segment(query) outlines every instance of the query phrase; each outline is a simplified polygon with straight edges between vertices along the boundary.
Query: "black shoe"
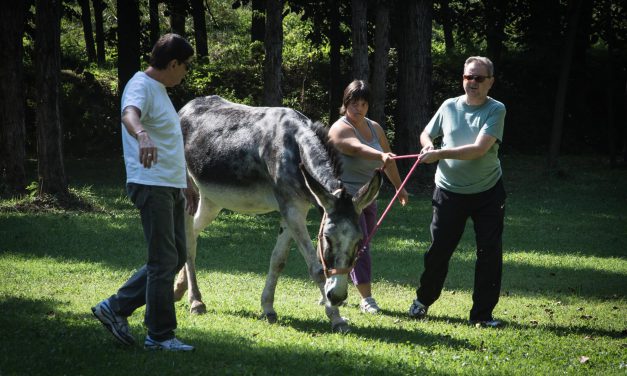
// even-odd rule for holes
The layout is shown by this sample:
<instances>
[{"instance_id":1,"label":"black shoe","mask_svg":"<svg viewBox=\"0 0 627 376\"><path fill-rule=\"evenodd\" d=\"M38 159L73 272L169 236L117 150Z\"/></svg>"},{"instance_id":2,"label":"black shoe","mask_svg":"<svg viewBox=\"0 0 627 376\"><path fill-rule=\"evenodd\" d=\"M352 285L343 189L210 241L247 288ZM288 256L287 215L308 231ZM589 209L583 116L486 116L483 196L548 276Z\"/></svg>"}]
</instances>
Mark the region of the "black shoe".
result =
<instances>
[{"instance_id":1,"label":"black shoe","mask_svg":"<svg viewBox=\"0 0 627 376\"><path fill-rule=\"evenodd\" d=\"M428 307L423 304L417 299L415 299L409 309L409 310L408 314L410 318L418 319L422 319L426 317L428 309Z\"/></svg>"},{"instance_id":2,"label":"black shoe","mask_svg":"<svg viewBox=\"0 0 627 376\"><path fill-rule=\"evenodd\" d=\"M470 320L469 323L477 327L485 327L496 328L501 327L503 326L503 322L499 321L501 320L489 319L491 320Z\"/></svg>"}]
</instances>

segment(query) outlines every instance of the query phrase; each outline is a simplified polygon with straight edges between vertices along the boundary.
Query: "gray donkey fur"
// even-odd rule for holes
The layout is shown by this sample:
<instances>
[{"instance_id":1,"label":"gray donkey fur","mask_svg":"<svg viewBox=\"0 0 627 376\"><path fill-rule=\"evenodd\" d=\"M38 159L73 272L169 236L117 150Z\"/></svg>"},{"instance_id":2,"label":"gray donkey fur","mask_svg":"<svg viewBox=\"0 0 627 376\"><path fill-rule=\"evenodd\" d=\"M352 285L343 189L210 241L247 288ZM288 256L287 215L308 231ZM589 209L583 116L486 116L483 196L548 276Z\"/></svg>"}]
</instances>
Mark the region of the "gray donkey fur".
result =
<instances>
[{"instance_id":1,"label":"gray donkey fur","mask_svg":"<svg viewBox=\"0 0 627 376\"><path fill-rule=\"evenodd\" d=\"M309 275L318 285L326 301L325 310L335 331L348 331L348 325L340 315L338 307L347 297L348 289L347 269L351 268L357 255L357 247L362 235L358 222L360 212L375 199L381 184L381 174L377 173L371 182L362 188L354 198L341 187L339 159L335 150L328 142L327 130L322 124L313 122L299 112L287 108L271 107L251 107L229 102L217 96L195 98L179 111L185 143L185 152L189 173L200 193L199 207L193 218L189 215L186 225L188 259L175 284L175 297L180 300L188 288L192 314L206 312L196 280L195 265L197 236L219 213L223 208L242 213L255 214L279 211L281 215L280 231L271 257L269 270L261 299L264 318L273 323L277 318L273 305L278 277L286 262L291 241L295 241L308 267ZM328 269L335 268L345 272L326 276L306 227L306 218L312 203L316 203L325 210L322 222L322 244L324 261Z\"/></svg>"}]
</instances>

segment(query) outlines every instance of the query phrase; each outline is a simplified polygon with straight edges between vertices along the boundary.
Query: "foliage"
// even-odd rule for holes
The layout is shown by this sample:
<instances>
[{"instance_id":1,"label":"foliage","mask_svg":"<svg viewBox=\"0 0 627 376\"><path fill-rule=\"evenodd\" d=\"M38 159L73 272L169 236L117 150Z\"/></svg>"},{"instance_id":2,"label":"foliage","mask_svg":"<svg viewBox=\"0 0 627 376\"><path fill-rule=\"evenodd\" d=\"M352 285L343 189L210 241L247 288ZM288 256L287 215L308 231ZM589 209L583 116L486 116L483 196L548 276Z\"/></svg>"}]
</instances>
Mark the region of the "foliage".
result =
<instances>
[{"instance_id":1,"label":"foliage","mask_svg":"<svg viewBox=\"0 0 627 376\"><path fill-rule=\"evenodd\" d=\"M116 91L117 77L111 76L110 72L96 69L94 74L87 70L79 74L72 71L61 71L62 86L61 111L65 134L64 145L67 155L82 156L97 156L110 155L114 152L120 152L120 119L118 111L119 105Z\"/></svg>"},{"instance_id":2,"label":"foliage","mask_svg":"<svg viewBox=\"0 0 627 376\"><path fill-rule=\"evenodd\" d=\"M504 51L496 66L497 81L490 95L506 104L508 110L504 150L539 152L547 147L552 122L563 35L570 9L566 1L548 3L546 10L530 0L500 3L506 14ZM616 130L613 142L620 145L627 131L618 126L625 123L625 113L619 105L627 75L627 28L624 22L626 8L618 2L596 0L591 3L589 19L581 33L566 109L563 148L564 152L606 150L612 110ZM117 42L116 1L105 0L106 63L101 68L87 63L80 21L80 8L75 1L65 1L61 35L63 79L62 111L66 153L81 156L106 153L119 153L119 90L116 86ZM262 104L264 43L250 42L251 2L226 0L206 0L209 54L206 59L199 59L182 85L170 91L175 107L179 108L194 97L215 94L237 102L253 105ZM284 105L295 108L312 118L328 123L330 69L329 64L329 10L322 1L286 1L284 16L283 85ZM486 54L486 1L449 1L455 48L447 53L443 41L444 20L439 9L440 2L435 2L432 48L433 60L433 96L430 100L433 112L445 98L461 94L460 72L466 55ZM393 11L386 103L387 131L393 137L395 129L398 61L396 54L398 39L403 37L402 25L395 21L398 11ZM35 149L34 120L35 99L33 70L32 7L24 43L24 62L28 89L27 116L28 151L32 155ZM348 2L341 2L340 15L342 83L350 82L350 7ZM141 1L142 51L145 60L150 51L147 2ZM166 3L159 4L161 32L167 32ZM188 16L186 28L190 42L194 43L192 19ZM371 39L376 8L373 2L369 16Z\"/></svg>"},{"instance_id":3,"label":"foliage","mask_svg":"<svg viewBox=\"0 0 627 376\"><path fill-rule=\"evenodd\" d=\"M178 336L198 347L194 354L150 353L137 346L123 349L91 314L90 307L112 293L145 261L144 243L138 213L124 194L123 164L118 160L68 160L68 172L75 190L92 193L105 211L37 213L0 211L0 311L0 332L0 369L3 375L110 374L113 366L118 374L255 374L259 375L346 374L392 375L455 374L472 375L585 374L622 375L625 371L625 332L627 263L624 252L627 246L624 210L627 200L621 189L627 184L627 172L609 169L598 156L568 157L563 162L569 174L565 179L546 179L537 168L541 158L522 155L504 158L505 184L509 194L506 216L503 289L495 315L506 322L505 328L496 330L471 327L466 322L472 299L474 240L470 223L451 264L442 297L430 308L428 321L413 321L406 317L422 267L422 256L429 242L430 189L416 187L407 207L394 206L373 241L374 293L384 312L375 316L359 314L357 292L352 287L341 315L349 317L353 332L347 335L332 334L322 308L317 303L319 291L309 279L303 259L295 248L280 280L275 301L279 322L273 326L259 319L259 300L278 224L278 215L248 216L225 212L200 235L197 263L199 283L209 312L202 316L189 316L187 302L177 302ZM129 318L131 329L140 342L145 334L142 308ZM317 229L318 213L312 209L308 226L313 238ZM386 191L378 204L382 209L391 197ZM34 174L35 165L30 163L29 174Z\"/></svg>"}]
</instances>

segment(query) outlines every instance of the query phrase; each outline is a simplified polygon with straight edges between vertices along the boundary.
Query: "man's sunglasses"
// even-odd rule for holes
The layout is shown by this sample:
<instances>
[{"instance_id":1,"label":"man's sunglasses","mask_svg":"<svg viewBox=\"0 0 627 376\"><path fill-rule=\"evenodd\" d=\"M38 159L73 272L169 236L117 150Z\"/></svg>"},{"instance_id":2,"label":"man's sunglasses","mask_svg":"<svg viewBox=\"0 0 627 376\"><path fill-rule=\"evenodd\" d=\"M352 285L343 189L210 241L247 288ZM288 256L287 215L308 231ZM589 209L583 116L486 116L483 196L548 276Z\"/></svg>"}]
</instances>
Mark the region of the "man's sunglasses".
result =
<instances>
[{"instance_id":1,"label":"man's sunglasses","mask_svg":"<svg viewBox=\"0 0 627 376\"><path fill-rule=\"evenodd\" d=\"M473 80L479 83L481 83L485 81L485 79L493 77L491 76L473 75L463 75L463 79L466 80L470 81Z\"/></svg>"}]
</instances>

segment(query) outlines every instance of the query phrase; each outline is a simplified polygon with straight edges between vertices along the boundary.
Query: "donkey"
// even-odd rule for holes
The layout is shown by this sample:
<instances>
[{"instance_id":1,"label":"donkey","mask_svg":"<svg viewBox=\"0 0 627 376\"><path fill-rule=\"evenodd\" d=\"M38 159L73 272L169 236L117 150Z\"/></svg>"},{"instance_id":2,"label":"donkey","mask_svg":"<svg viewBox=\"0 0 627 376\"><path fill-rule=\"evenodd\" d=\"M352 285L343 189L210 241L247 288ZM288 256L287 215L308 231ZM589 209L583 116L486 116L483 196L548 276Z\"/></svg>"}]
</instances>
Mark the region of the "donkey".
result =
<instances>
[{"instance_id":1,"label":"donkey","mask_svg":"<svg viewBox=\"0 0 627 376\"><path fill-rule=\"evenodd\" d=\"M377 197L382 178L380 172L352 198L346 191L339 179L341 168L337 152L328 142L327 129L319 122L314 123L302 114L292 109L275 107L253 107L232 103L217 96L195 98L179 111L184 141L188 172L200 194L200 202L194 217L188 216L186 223L187 247L188 258L175 283L175 298L180 299L188 288L191 313L202 313L206 311L197 283L195 269L197 235L224 209L249 214L258 214L279 211L281 215L279 234L271 256L269 270L261 297L262 317L272 323L278 319L273 304L278 277L285 265L293 238L306 262L310 276L318 285L325 300L325 310L334 331L344 332L349 330L348 323L340 316L338 306L346 299L348 291L348 275L357 256L357 248L362 236L358 221L361 211ZM317 253L314 248L306 226L307 214L312 203L317 203L324 212L320 227Z\"/></svg>"}]
</instances>

